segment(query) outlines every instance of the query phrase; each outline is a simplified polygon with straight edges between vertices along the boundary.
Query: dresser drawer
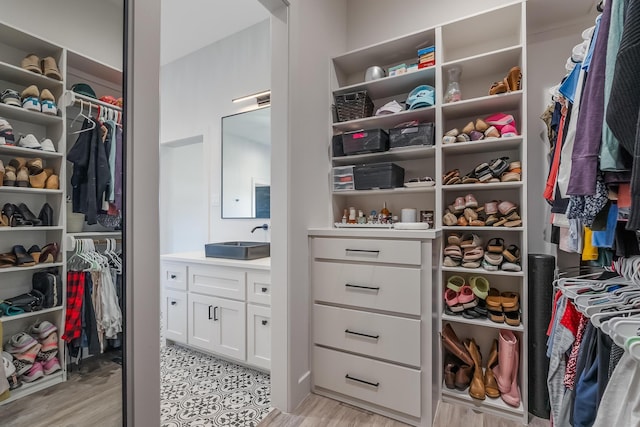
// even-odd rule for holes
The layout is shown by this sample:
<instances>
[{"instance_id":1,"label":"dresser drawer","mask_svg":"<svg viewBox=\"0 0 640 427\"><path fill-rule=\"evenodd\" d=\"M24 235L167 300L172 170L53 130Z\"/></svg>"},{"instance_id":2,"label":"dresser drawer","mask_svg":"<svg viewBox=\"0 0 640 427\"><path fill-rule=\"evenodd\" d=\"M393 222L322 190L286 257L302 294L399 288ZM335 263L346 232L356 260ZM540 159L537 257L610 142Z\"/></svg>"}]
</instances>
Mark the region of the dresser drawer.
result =
<instances>
[{"instance_id":1,"label":"dresser drawer","mask_svg":"<svg viewBox=\"0 0 640 427\"><path fill-rule=\"evenodd\" d=\"M163 287L179 290L187 290L187 264L182 263L163 261L161 265L161 279Z\"/></svg>"},{"instance_id":2,"label":"dresser drawer","mask_svg":"<svg viewBox=\"0 0 640 427\"><path fill-rule=\"evenodd\" d=\"M421 416L421 371L344 353L315 346L314 348L313 377L314 385L332 391L417 417Z\"/></svg>"},{"instance_id":3,"label":"dresser drawer","mask_svg":"<svg viewBox=\"0 0 640 427\"><path fill-rule=\"evenodd\" d=\"M337 348L370 356L419 367L421 363L420 352L420 320L415 320L360 311L314 304L313 319L314 340L316 344Z\"/></svg>"},{"instance_id":4,"label":"dresser drawer","mask_svg":"<svg viewBox=\"0 0 640 427\"><path fill-rule=\"evenodd\" d=\"M417 268L392 267L384 266L314 261L312 265L313 300L317 301L355 306L365 308L396 312L414 315L421 315L421 270Z\"/></svg>"},{"instance_id":5,"label":"dresser drawer","mask_svg":"<svg viewBox=\"0 0 640 427\"><path fill-rule=\"evenodd\" d=\"M415 265L421 265L421 243L417 241L387 240L379 239L359 239L337 238L312 238L313 258L373 262Z\"/></svg>"},{"instance_id":6,"label":"dresser drawer","mask_svg":"<svg viewBox=\"0 0 640 427\"><path fill-rule=\"evenodd\" d=\"M206 266L195 264L189 264L189 291L209 295L240 300L244 300L246 296L246 273L244 270L229 268L210 266Z\"/></svg>"},{"instance_id":7,"label":"dresser drawer","mask_svg":"<svg viewBox=\"0 0 640 427\"><path fill-rule=\"evenodd\" d=\"M271 284L271 276L269 271L247 271L247 301L270 306Z\"/></svg>"}]
</instances>

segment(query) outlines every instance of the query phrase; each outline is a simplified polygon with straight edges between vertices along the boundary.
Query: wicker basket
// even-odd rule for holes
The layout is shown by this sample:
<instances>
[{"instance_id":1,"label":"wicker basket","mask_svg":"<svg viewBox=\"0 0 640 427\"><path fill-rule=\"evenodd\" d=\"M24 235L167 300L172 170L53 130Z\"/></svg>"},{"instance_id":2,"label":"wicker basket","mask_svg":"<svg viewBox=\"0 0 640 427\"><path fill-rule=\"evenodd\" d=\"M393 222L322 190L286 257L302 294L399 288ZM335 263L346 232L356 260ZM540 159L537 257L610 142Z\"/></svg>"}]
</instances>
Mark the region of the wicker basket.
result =
<instances>
[{"instance_id":1,"label":"wicker basket","mask_svg":"<svg viewBox=\"0 0 640 427\"><path fill-rule=\"evenodd\" d=\"M369 117L373 114L374 106L366 90L356 92L334 95L337 117L339 122L354 120Z\"/></svg>"}]
</instances>

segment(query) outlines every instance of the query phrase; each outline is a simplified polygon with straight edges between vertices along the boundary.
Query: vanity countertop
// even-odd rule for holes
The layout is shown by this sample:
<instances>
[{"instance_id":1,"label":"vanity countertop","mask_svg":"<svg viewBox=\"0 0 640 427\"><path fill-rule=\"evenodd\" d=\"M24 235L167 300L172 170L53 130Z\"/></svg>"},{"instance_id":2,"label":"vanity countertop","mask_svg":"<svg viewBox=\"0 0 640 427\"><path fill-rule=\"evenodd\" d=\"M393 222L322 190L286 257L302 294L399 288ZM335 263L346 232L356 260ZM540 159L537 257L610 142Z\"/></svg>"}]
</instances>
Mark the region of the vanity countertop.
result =
<instances>
[{"instance_id":1,"label":"vanity countertop","mask_svg":"<svg viewBox=\"0 0 640 427\"><path fill-rule=\"evenodd\" d=\"M161 255L161 259L164 261L171 261L195 263L227 267L232 267L253 269L262 270L270 270L270 257L263 258L252 260L239 260L219 258L206 257L203 251L196 251L194 252L177 253Z\"/></svg>"}]
</instances>

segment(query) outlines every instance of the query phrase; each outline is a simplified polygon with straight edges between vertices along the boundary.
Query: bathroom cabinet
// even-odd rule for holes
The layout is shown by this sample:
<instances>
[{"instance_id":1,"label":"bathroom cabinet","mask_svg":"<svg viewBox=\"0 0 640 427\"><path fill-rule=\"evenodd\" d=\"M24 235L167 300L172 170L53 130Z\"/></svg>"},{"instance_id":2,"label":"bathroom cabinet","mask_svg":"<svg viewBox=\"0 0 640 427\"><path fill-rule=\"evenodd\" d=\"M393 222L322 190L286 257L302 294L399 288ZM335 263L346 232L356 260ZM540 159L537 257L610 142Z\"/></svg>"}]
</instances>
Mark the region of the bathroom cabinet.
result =
<instances>
[{"instance_id":1,"label":"bathroom cabinet","mask_svg":"<svg viewBox=\"0 0 640 427\"><path fill-rule=\"evenodd\" d=\"M270 258L247 261L206 258L203 252L162 255L161 274L163 291L162 306L164 336L165 340L188 346L225 358L265 370L270 370L271 349L270 280Z\"/></svg>"}]
</instances>

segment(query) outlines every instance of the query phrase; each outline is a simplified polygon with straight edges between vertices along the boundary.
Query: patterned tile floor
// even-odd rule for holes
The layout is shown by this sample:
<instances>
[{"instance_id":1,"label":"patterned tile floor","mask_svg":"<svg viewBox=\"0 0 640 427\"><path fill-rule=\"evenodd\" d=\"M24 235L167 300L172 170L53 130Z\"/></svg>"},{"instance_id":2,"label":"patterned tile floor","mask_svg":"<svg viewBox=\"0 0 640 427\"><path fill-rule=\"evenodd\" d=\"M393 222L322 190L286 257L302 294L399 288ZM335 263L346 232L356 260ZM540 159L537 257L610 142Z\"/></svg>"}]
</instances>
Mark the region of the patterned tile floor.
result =
<instances>
[{"instance_id":1,"label":"patterned tile floor","mask_svg":"<svg viewBox=\"0 0 640 427\"><path fill-rule=\"evenodd\" d=\"M262 372L241 366L195 351L174 345L166 345L161 350L161 419L163 427L214 426L255 427L270 411L270 376Z\"/></svg>"}]
</instances>

